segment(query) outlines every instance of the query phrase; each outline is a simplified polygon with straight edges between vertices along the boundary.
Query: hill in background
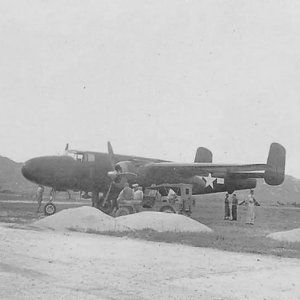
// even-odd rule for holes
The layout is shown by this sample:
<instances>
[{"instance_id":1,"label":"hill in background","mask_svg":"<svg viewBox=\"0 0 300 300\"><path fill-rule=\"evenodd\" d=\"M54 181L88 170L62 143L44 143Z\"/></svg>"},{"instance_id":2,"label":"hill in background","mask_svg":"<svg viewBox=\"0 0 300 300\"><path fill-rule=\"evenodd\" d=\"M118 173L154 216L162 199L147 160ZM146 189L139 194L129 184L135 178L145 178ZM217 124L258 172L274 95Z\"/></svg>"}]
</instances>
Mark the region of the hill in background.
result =
<instances>
[{"instance_id":1,"label":"hill in background","mask_svg":"<svg viewBox=\"0 0 300 300\"><path fill-rule=\"evenodd\" d=\"M257 180L257 186L255 189L255 197L259 203L264 204L279 204L277 203L286 204L290 204L295 203L300 204L300 180L293 177L289 175L285 175L285 179L283 184L279 186L271 186L265 183L263 179ZM241 196L241 198L247 196L249 193L248 189L244 191L237 191L236 194Z\"/></svg>"},{"instance_id":2,"label":"hill in background","mask_svg":"<svg viewBox=\"0 0 300 300\"><path fill-rule=\"evenodd\" d=\"M34 190L36 186L24 178L21 172L21 169L24 163L18 163L8 158L0 156L0 192L10 194L8 193L21 194L31 194L33 190Z\"/></svg>"},{"instance_id":3,"label":"hill in background","mask_svg":"<svg viewBox=\"0 0 300 300\"><path fill-rule=\"evenodd\" d=\"M290 203L295 203L300 204L300 180L286 174L284 183L279 186L269 186L262 180L257 180L257 186L255 190L255 195L258 201L263 204L276 204L279 202L285 204ZM23 177L21 170L23 163L18 163L8 158L0 156L0 193L5 194L11 194L28 195L32 196L36 189L36 185L30 182ZM206 195L199 196L203 199L216 199L220 200L224 198L224 193L220 193L216 194ZM237 191L236 193L239 199L243 199L250 192L246 190L244 191Z\"/></svg>"}]
</instances>

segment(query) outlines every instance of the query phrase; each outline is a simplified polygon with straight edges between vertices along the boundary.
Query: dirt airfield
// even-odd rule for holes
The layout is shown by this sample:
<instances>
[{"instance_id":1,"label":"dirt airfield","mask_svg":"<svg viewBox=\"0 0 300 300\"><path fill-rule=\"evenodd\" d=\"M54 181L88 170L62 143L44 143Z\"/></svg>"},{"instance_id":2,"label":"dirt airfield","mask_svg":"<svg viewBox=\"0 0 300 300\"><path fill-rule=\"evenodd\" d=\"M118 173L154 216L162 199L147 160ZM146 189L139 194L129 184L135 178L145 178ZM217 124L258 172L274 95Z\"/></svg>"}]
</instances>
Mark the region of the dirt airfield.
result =
<instances>
[{"instance_id":1,"label":"dirt airfield","mask_svg":"<svg viewBox=\"0 0 300 300\"><path fill-rule=\"evenodd\" d=\"M191 233L157 232L146 230L129 233L86 234L72 231L66 232L32 229L27 225L43 217L35 213L36 203L32 202L0 201L0 239L1 243L0 254L0 299L7 299L98 299L300 299L300 243L279 242L266 237L269 233L300 228L300 210L277 207L258 207L255 226L245 225L245 207L239 207L239 222L223 221L223 202L207 200L198 201L192 217L213 229L213 233ZM66 208L83 206L81 202L64 203L57 205L59 211Z\"/></svg>"}]
</instances>

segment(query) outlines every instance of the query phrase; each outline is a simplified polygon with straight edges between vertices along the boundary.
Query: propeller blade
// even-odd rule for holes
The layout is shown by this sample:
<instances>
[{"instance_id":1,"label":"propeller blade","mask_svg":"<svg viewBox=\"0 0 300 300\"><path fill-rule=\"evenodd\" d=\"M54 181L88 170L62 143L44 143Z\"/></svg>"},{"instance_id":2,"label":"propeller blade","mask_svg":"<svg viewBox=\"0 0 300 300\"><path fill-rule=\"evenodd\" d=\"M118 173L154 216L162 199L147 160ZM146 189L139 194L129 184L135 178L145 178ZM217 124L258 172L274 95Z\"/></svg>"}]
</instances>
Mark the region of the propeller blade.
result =
<instances>
[{"instance_id":1,"label":"propeller blade","mask_svg":"<svg viewBox=\"0 0 300 300\"><path fill-rule=\"evenodd\" d=\"M110 163L113 170L114 170L115 166L115 159L112 146L110 142L108 141L107 145L108 147L108 151Z\"/></svg>"},{"instance_id":2,"label":"propeller blade","mask_svg":"<svg viewBox=\"0 0 300 300\"><path fill-rule=\"evenodd\" d=\"M103 207L105 205L108 199L112 186L113 182L111 182L108 190L105 197L103 203Z\"/></svg>"},{"instance_id":3,"label":"propeller blade","mask_svg":"<svg viewBox=\"0 0 300 300\"><path fill-rule=\"evenodd\" d=\"M132 179L137 177L137 174L129 172L122 172L122 173L115 170L116 171L109 171L107 174L113 181L117 179L118 178L125 177L127 179Z\"/></svg>"},{"instance_id":4,"label":"propeller blade","mask_svg":"<svg viewBox=\"0 0 300 300\"><path fill-rule=\"evenodd\" d=\"M64 155L68 155L69 143L67 143L64 150Z\"/></svg>"}]
</instances>

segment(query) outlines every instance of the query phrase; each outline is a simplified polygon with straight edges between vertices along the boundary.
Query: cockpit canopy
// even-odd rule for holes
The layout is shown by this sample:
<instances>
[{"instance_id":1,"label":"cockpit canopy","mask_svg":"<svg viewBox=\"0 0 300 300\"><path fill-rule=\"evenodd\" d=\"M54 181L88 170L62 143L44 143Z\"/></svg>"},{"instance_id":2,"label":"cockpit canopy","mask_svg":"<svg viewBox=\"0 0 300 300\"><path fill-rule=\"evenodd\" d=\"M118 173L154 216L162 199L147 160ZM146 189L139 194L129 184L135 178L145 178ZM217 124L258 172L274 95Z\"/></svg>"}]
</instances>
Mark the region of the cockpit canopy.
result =
<instances>
[{"instance_id":1,"label":"cockpit canopy","mask_svg":"<svg viewBox=\"0 0 300 300\"><path fill-rule=\"evenodd\" d=\"M79 151L75 150L66 150L64 154L65 155L70 157L77 161L82 162L95 162L95 154L90 152Z\"/></svg>"}]
</instances>

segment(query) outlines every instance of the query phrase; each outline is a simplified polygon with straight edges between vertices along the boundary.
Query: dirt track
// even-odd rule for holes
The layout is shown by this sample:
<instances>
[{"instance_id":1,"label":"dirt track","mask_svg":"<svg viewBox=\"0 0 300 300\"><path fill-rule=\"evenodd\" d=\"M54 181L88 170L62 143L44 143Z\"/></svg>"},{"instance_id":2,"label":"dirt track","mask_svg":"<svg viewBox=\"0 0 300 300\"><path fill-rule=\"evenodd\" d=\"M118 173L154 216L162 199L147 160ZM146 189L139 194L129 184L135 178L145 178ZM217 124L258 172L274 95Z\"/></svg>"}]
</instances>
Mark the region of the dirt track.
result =
<instances>
[{"instance_id":1,"label":"dirt track","mask_svg":"<svg viewBox=\"0 0 300 300\"><path fill-rule=\"evenodd\" d=\"M7 228L4 224L0 229L0 239L1 243L0 254L0 299L51 299L55 298L64 299L195 299L300 299L300 261L296 259L291 259L227 252L212 249L183 246L173 244L157 243L135 240L77 233L60 233Z\"/></svg>"}]
</instances>

